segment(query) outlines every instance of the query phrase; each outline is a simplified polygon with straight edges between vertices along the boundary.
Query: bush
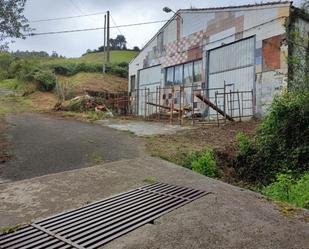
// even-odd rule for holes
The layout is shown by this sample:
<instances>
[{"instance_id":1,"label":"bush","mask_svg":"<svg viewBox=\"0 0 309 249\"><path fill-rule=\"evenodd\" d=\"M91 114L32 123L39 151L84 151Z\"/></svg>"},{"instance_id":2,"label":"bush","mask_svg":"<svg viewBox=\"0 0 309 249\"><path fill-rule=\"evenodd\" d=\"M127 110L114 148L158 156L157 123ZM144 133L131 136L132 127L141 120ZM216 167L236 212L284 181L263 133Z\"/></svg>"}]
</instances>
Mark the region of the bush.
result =
<instances>
[{"instance_id":1,"label":"bush","mask_svg":"<svg viewBox=\"0 0 309 249\"><path fill-rule=\"evenodd\" d=\"M32 61L21 59L23 60L18 59L14 61L13 61L10 67L10 74L14 77L20 80L26 80L27 76L37 65L38 64L34 61Z\"/></svg>"},{"instance_id":2,"label":"bush","mask_svg":"<svg viewBox=\"0 0 309 249\"><path fill-rule=\"evenodd\" d=\"M101 73L102 71L102 64L94 63L63 63L59 64L50 64L44 65L44 68L47 69L51 70L58 74L66 76L71 76L76 74L80 72L87 72L92 73L96 72ZM121 77L127 77L128 75L128 63L124 62L122 62L118 64L110 64L106 65L106 73L110 73Z\"/></svg>"},{"instance_id":3,"label":"bush","mask_svg":"<svg viewBox=\"0 0 309 249\"><path fill-rule=\"evenodd\" d=\"M62 64L57 64L49 65L46 67L52 70L57 74L63 75L66 76L71 76L76 74L80 72L102 72L102 66L101 64L83 63L66 63Z\"/></svg>"},{"instance_id":4,"label":"bush","mask_svg":"<svg viewBox=\"0 0 309 249\"><path fill-rule=\"evenodd\" d=\"M129 65L128 62L121 62L117 64L119 65L117 66L124 68L128 68Z\"/></svg>"},{"instance_id":5,"label":"bush","mask_svg":"<svg viewBox=\"0 0 309 249\"><path fill-rule=\"evenodd\" d=\"M13 58L11 54L7 52L2 52L4 53L0 53L0 80L6 79L10 78L9 72L9 68L11 63L13 60Z\"/></svg>"},{"instance_id":6,"label":"bush","mask_svg":"<svg viewBox=\"0 0 309 249\"><path fill-rule=\"evenodd\" d=\"M262 193L276 200L289 202L299 207L309 208L309 171L297 180L293 180L292 174L289 173L285 174L279 173L276 177L276 181L263 189Z\"/></svg>"},{"instance_id":7,"label":"bush","mask_svg":"<svg viewBox=\"0 0 309 249\"><path fill-rule=\"evenodd\" d=\"M303 91L299 92L289 92L275 98L272 104L270 111L258 129L254 141L246 140L243 136L240 140L240 151L237 157L237 164L236 171L241 178L252 183L260 183L267 184L273 181L278 173L283 172L291 171L293 175L298 176L309 170L309 91Z\"/></svg>"},{"instance_id":8,"label":"bush","mask_svg":"<svg viewBox=\"0 0 309 249\"><path fill-rule=\"evenodd\" d=\"M117 65L116 66L115 65L111 66L111 67L110 71L106 71L109 72L112 74L125 78L128 76L128 69L126 68L121 67Z\"/></svg>"},{"instance_id":9,"label":"bush","mask_svg":"<svg viewBox=\"0 0 309 249\"><path fill-rule=\"evenodd\" d=\"M38 89L41 91L51 91L55 88L56 84L56 78L55 74L49 71L45 71L37 70L33 75L34 80L38 83Z\"/></svg>"},{"instance_id":10,"label":"bush","mask_svg":"<svg viewBox=\"0 0 309 249\"><path fill-rule=\"evenodd\" d=\"M216 171L216 162L214 158L214 154L213 150L209 149L207 149L202 152L201 151L201 156L196 156L192 162L191 164L192 168L193 171L197 172L206 176L213 177L217 176Z\"/></svg>"},{"instance_id":11,"label":"bush","mask_svg":"<svg viewBox=\"0 0 309 249\"><path fill-rule=\"evenodd\" d=\"M243 133L244 132L239 132L238 134L237 132L236 139L238 143L239 151L239 155L245 155L249 149L252 145L252 141L250 140L249 136Z\"/></svg>"}]
</instances>

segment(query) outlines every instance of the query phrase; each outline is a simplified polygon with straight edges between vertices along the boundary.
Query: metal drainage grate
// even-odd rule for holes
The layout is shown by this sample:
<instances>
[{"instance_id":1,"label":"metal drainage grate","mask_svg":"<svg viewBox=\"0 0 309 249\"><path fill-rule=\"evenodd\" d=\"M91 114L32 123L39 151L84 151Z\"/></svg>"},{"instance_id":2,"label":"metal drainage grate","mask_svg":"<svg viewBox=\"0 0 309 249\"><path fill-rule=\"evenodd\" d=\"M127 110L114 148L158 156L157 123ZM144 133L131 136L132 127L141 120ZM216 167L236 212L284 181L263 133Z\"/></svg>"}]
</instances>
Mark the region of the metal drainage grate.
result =
<instances>
[{"instance_id":1,"label":"metal drainage grate","mask_svg":"<svg viewBox=\"0 0 309 249\"><path fill-rule=\"evenodd\" d=\"M39 249L47 248L51 249L82 248L97 248L118 237L154 220L162 215L188 203L207 194L207 192L184 187L180 187L162 183L155 183L92 204L42 220L27 226L14 233L0 236L0 248L5 249L24 248L22 249L33 248Z\"/></svg>"}]
</instances>

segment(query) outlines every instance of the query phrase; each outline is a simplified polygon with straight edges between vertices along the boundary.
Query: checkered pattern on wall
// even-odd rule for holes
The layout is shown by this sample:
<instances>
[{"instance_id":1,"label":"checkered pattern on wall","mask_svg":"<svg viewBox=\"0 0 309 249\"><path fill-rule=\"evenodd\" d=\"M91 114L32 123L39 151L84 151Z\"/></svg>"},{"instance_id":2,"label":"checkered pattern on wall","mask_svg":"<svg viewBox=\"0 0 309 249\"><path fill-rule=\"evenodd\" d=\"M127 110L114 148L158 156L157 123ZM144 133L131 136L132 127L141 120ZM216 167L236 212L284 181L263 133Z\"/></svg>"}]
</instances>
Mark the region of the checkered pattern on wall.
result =
<instances>
[{"instance_id":1,"label":"checkered pattern on wall","mask_svg":"<svg viewBox=\"0 0 309 249\"><path fill-rule=\"evenodd\" d=\"M201 47L203 40L207 33L203 31L199 31L189 36L181 38L179 41L175 41L170 43L165 46L166 55L162 59L162 67L166 67L187 62L188 60L192 60L192 59L190 55L194 53L196 54L197 53L193 51L199 50L202 51Z\"/></svg>"}]
</instances>

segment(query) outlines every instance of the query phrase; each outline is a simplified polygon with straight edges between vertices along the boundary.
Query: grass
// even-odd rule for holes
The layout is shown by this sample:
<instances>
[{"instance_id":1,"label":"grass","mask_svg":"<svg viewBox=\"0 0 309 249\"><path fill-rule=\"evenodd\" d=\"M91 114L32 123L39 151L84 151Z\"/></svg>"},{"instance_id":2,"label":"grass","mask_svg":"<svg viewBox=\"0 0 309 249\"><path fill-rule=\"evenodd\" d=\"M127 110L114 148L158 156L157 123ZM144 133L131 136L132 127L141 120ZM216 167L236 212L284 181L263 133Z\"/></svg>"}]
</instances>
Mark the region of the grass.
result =
<instances>
[{"instance_id":1,"label":"grass","mask_svg":"<svg viewBox=\"0 0 309 249\"><path fill-rule=\"evenodd\" d=\"M128 63L139 53L136 51L119 51L115 50L110 52L111 63L128 62ZM98 62L98 63L102 62L103 54L103 52L98 52L100 53L91 53L86 55L79 58L81 62Z\"/></svg>"},{"instance_id":2,"label":"grass","mask_svg":"<svg viewBox=\"0 0 309 249\"><path fill-rule=\"evenodd\" d=\"M93 152L90 156L91 162L94 164L99 164L103 162L104 161L101 155L100 156L97 152Z\"/></svg>"},{"instance_id":3,"label":"grass","mask_svg":"<svg viewBox=\"0 0 309 249\"><path fill-rule=\"evenodd\" d=\"M3 116L11 113L34 112L44 112L49 111L53 108L57 101L57 100L56 96L52 93L34 92L33 94L26 96L15 96L17 95L1 96L0 99L0 116Z\"/></svg>"},{"instance_id":4,"label":"grass","mask_svg":"<svg viewBox=\"0 0 309 249\"><path fill-rule=\"evenodd\" d=\"M20 88L20 82L16 79L8 79L4 80L0 80L0 87L3 88L12 90L16 90L19 86Z\"/></svg>"},{"instance_id":5,"label":"grass","mask_svg":"<svg viewBox=\"0 0 309 249\"><path fill-rule=\"evenodd\" d=\"M147 178L143 179L143 182L147 184L153 184L157 182L157 179L154 177L145 177Z\"/></svg>"},{"instance_id":6,"label":"grass","mask_svg":"<svg viewBox=\"0 0 309 249\"><path fill-rule=\"evenodd\" d=\"M6 89L21 93L30 93L34 92L36 88L35 84L27 82L25 82L15 79L8 79L4 80L0 80L0 89Z\"/></svg>"},{"instance_id":7,"label":"grass","mask_svg":"<svg viewBox=\"0 0 309 249\"><path fill-rule=\"evenodd\" d=\"M54 58L42 59L41 62L43 64L67 63L102 63L103 61L103 52L100 52L96 53L92 53L82 56L78 58ZM133 51L126 51L116 50L110 52L110 61L111 63L130 62L138 53L139 52Z\"/></svg>"},{"instance_id":8,"label":"grass","mask_svg":"<svg viewBox=\"0 0 309 249\"><path fill-rule=\"evenodd\" d=\"M215 126L205 126L192 129L184 130L175 134L169 135L160 135L148 137L146 141L146 150L153 156L187 167L188 156L193 152L203 151L206 147L214 150L218 168L218 172L222 175L224 181L234 184L236 184L233 174L230 167L236 155L236 150L233 150L237 143L235 138L237 133L242 132L246 134L253 134L254 130L258 123L255 121L247 121L249 122L232 123L228 123L219 127Z\"/></svg>"},{"instance_id":9,"label":"grass","mask_svg":"<svg viewBox=\"0 0 309 249\"><path fill-rule=\"evenodd\" d=\"M6 133L6 127L7 129L6 122L3 116L0 115L0 164L3 163L4 163L9 160L12 156L10 149L10 144L9 146L8 139Z\"/></svg>"},{"instance_id":10,"label":"grass","mask_svg":"<svg viewBox=\"0 0 309 249\"><path fill-rule=\"evenodd\" d=\"M27 97L9 96L5 96L7 97L0 97L0 115L5 115L11 113L16 113L28 111L32 109L33 107L31 99Z\"/></svg>"},{"instance_id":11,"label":"grass","mask_svg":"<svg viewBox=\"0 0 309 249\"><path fill-rule=\"evenodd\" d=\"M309 171L302 176L298 179L294 179L292 175L288 173L286 174L281 173L276 176L276 181L266 187L262 191L262 193L271 198L275 200L280 201L288 202L296 206L305 208L309 209Z\"/></svg>"},{"instance_id":12,"label":"grass","mask_svg":"<svg viewBox=\"0 0 309 249\"><path fill-rule=\"evenodd\" d=\"M1 228L1 232L3 235L6 234L10 233L15 232L21 228L21 224L16 224L18 225L10 226L5 226Z\"/></svg>"},{"instance_id":13,"label":"grass","mask_svg":"<svg viewBox=\"0 0 309 249\"><path fill-rule=\"evenodd\" d=\"M84 93L85 89L97 90L98 91L102 90L115 91L127 91L127 79L108 74L104 75L99 73L88 73L82 72L77 74L70 77L64 76L57 76L58 82L61 84L65 84L72 89L71 90L77 94Z\"/></svg>"}]
</instances>

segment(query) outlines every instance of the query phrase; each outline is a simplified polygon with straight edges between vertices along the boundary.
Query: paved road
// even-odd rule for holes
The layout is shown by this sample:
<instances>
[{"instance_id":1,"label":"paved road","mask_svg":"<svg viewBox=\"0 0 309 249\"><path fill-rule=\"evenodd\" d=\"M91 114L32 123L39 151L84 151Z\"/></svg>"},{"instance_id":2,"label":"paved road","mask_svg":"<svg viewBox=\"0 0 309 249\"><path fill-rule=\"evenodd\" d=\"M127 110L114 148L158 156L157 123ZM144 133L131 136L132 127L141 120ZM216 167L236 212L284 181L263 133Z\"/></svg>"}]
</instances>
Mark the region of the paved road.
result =
<instances>
[{"instance_id":1,"label":"paved road","mask_svg":"<svg viewBox=\"0 0 309 249\"><path fill-rule=\"evenodd\" d=\"M141 155L142 149L141 143L138 139L127 133L118 131L93 124L72 120L65 119L52 116L36 114L19 114L7 116L9 140L12 143L14 159L5 164L0 166L0 181L12 181L26 179L43 175L81 168L93 165L102 162L109 162L124 159L130 159L135 158Z\"/></svg>"},{"instance_id":2,"label":"paved road","mask_svg":"<svg viewBox=\"0 0 309 249\"><path fill-rule=\"evenodd\" d=\"M161 217L155 220L154 224L147 224L107 244L103 249L260 249L308 249L309 241L309 211L302 210L281 212L280 207L264 198L259 194L246 190L212 179L205 177L187 169L159 159L145 157L141 158L125 160L103 164L98 166L63 172L15 182L0 184L0 226L19 224L46 217L71 209L80 207L86 204L145 185L144 178L153 177L162 182L204 190L212 193Z\"/></svg>"}]
</instances>

